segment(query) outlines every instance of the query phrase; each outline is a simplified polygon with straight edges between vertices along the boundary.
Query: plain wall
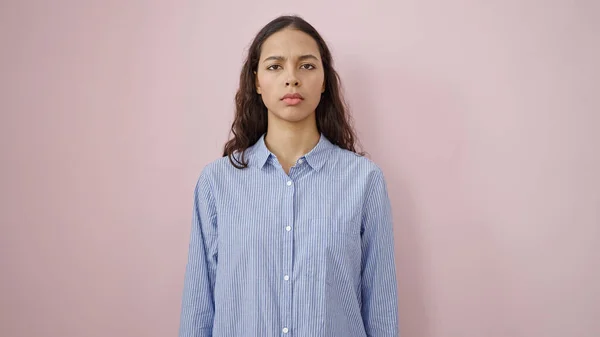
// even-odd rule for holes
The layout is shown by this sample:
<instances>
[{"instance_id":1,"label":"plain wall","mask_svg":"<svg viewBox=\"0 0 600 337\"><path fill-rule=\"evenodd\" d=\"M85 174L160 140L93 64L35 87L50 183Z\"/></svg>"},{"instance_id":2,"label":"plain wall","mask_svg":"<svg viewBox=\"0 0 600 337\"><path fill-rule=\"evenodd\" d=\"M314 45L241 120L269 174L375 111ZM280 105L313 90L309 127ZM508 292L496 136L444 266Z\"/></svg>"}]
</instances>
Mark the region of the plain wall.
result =
<instances>
[{"instance_id":1,"label":"plain wall","mask_svg":"<svg viewBox=\"0 0 600 337\"><path fill-rule=\"evenodd\" d=\"M195 182L202 167L221 155L233 115L233 99L245 51L255 33L278 14L302 15L322 33L332 50L363 147L385 172L393 205L402 337L591 337L600 336L600 89L600 6L598 1L315 1L68 1L3 1L0 5L0 160L0 337L175 336L177 332Z\"/></svg>"}]
</instances>

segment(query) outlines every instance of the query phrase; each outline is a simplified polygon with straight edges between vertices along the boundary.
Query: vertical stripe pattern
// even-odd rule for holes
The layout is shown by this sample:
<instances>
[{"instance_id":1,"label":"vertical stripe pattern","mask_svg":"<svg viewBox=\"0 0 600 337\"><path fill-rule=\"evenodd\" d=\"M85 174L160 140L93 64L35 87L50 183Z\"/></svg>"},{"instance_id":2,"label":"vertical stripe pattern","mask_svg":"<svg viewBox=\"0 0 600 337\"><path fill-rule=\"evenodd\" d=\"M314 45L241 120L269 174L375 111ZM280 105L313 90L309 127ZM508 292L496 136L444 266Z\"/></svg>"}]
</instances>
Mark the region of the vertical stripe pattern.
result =
<instances>
[{"instance_id":1,"label":"vertical stripe pattern","mask_svg":"<svg viewBox=\"0 0 600 337\"><path fill-rule=\"evenodd\" d=\"M399 336L392 216L385 179L379 167L370 160L338 147L322 135L318 144L308 153L299 159L287 174L265 145L263 136L246 153L250 167L240 170L232 166L226 156L209 164L202 170L195 189L189 252L185 276L179 336L184 337L395 337Z\"/></svg>"}]
</instances>

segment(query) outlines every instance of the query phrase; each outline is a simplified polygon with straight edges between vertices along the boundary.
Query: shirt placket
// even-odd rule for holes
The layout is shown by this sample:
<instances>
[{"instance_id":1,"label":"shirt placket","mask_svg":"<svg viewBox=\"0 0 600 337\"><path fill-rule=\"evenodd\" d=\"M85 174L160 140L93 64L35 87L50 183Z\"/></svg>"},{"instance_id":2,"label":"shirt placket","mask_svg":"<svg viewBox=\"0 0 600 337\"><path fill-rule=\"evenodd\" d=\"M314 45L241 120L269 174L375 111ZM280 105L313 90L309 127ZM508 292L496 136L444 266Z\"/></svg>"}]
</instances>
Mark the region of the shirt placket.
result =
<instances>
[{"instance_id":1,"label":"shirt placket","mask_svg":"<svg viewBox=\"0 0 600 337\"><path fill-rule=\"evenodd\" d=\"M283 234L283 268L281 278L283 293L281 300L282 315L281 320L282 323L281 336L288 337L293 335L291 330L292 324L292 277L291 279L293 265L294 225L294 206L295 184L291 177L287 177L285 183L286 190L284 194L284 206L285 214L283 218L284 223L282 228Z\"/></svg>"}]
</instances>

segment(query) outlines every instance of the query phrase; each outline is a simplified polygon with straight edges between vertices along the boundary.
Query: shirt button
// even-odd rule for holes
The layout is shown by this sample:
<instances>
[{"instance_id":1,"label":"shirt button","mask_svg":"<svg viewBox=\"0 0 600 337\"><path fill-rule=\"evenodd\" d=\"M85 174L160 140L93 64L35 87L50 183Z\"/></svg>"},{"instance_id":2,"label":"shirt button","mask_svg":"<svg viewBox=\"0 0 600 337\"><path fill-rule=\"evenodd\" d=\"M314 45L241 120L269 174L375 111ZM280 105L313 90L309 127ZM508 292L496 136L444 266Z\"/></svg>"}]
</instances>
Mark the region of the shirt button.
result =
<instances>
[{"instance_id":1,"label":"shirt button","mask_svg":"<svg viewBox=\"0 0 600 337\"><path fill-rule=\"evenodd\" d=\"M291 186L292 185L292 181L287 181L287 186Z\"/></svg>"},{"instance_id":2,"label":"shirt button","mask_svg":"<svg viewBox=\"0 0 600 337\"><path fill-rule=\"evenodd\" d=\"M290 330L286 327L285 326L282 330L283 333L288 333L289 331Z\"/></svg>"},{"instance_id":3,"label":"shirt button","mask_svg":"<svg viewBox=\"0 0 600 337\"><path fill-rule=\"evenodd\" d=\"M285 281L288 281L289 279L289 275L285 275L284 278Z\"/></svg>"},{"instance_id":4,"label":"shirt button","mask_svg":"<svg viewBox=\"0 0 600 337\"><path fill-rule=\"evenodd\" d=\"M290 231L291 230L291 226L287 226L285 227L286 231Z\"/></svg>"},{"instance_id":5,"label":"shirt button","mask_svg":"<svg viewBox=\"0 0 600 337\"><path fill-rule=\"evenodd\" d=\"M303 162L302 158L301 160L300 158L298 161L298 164L302 164Z\"/></svg>"}]
</instances>

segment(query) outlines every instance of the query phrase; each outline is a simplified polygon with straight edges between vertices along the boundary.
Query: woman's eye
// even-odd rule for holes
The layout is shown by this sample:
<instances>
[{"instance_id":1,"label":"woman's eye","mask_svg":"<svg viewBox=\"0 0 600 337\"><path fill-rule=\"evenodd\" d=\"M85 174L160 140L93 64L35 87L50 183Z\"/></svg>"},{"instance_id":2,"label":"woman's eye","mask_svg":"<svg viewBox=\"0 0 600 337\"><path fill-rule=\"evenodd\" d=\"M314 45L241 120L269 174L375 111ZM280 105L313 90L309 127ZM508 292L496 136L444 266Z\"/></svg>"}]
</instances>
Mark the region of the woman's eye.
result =
<instances>
[{"instance_id":1,"label":"woman's eye","mask_svg":"<svg viewBox=\"0 0 600 337\"><path fill-rule=\"evenodd\" d=\"M301 69L310 70L315 69L315 66L311 64L303 64L302 66L301 64ZM279 65L272 65L267 67L267 70L276 70L281 69L281 66Z\"/></svg>"}]
</instances>

